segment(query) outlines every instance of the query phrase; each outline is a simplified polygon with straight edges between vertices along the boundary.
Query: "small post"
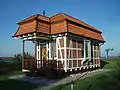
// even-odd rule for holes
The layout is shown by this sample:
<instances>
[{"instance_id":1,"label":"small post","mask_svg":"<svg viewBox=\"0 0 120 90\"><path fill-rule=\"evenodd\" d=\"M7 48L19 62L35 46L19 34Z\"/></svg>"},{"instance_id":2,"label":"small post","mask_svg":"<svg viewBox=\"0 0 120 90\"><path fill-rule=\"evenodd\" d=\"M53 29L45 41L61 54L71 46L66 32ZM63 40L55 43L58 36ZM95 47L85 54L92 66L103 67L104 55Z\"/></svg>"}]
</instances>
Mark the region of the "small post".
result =
<instances>
[{"instance_id":1,"label":"small post","mask_svg":"<svg viewBox=\"0 0 120 90\"><path fill-rule=\"evenodd\" d=\"M35 54L35 58L34 65L35 68L33 69L37 69L37 40L35 38L35 52L34 50Z\"/></svg>"},{"instance_id":2,"label":"small post","mask_svg":"<svg viewBox=\"0 0 120 90\"><path fill-rule=\"evenodd\" d=\"M71 84L71 90L74 90L74 81L72 79Z\"/></svg>"},{"instance_id":3,"label":"small post","mask_svg":"<svg viewBox=\"0 0 120 90\"><path fill-rule=\"evenodd\" d=\"M25 40L23 40L22 47L22 70L24 67L24 62L25 64L24 59L24 53L26 52L24 52Z\"/></svg>"}]
</instances>

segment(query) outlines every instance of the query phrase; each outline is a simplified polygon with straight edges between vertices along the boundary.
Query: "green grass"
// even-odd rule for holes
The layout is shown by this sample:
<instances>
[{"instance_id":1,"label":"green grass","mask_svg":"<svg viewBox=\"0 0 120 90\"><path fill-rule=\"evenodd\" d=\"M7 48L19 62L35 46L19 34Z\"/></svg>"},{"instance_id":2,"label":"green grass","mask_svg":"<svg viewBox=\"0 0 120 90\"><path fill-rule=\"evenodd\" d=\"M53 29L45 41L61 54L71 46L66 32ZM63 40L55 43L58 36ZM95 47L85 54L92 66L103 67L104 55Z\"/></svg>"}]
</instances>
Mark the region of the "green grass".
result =
<instances>
[{"instance_id":1,"label":"green grass","mask_svg":"<svg viewBox=\"0 0 120 90\"><path fill-rule=\"evenodd\" d=\"M21 63L16 63L12 62L14 63L9 62L11 63L5 62L0 62L0 90L31 90L35 88L37 88L38 85L26 82L18 80L14 80L7 78L14 75L22 74L21 73Z\"/></svg>"},{"instance_id":2,"label":"green grass","mask_svg":"<svg viewBox=\"0 0 120 90\"><path fill-rule=\"evenodd\" d=\"M17 80L14 80L7 78L13 75L17 75L22 73L19 71L12 71L8 73L3 75L0 75L0 90L31 90L37 87L38 85L26 82Z\"/></svg>"},{"instance_id":3,"label":"green grass","mask_svg":"<svg viewBox=\"0 0 120 90\"><path fill-rule=\"evenodd\" d=\"M85 79L75 81L74 86L74 90L120 90L120 84L119 80L115 79L114 77L107 75L109 74L105 74L99 75L101 74L97 75L94 76L90 77L89 77ZM67 85L61 85L56 87L50 90L70 90L70 84L65 84Z\"/></svg>"},{"instance_id":4,"label":"green grass","mask_svg":"<svg viewBox=\"0 0 120 90\"><path fill-rule=\"evenodd\" d=\"M29 83L23 82L24 81L13 80L7 79L9 80L4 81L6 80L0 81L0 89L3 90L31 90L37 87L37 85Z\"/></svg>"},{"instance_id":5,"label":"green grass","mask_svg":"<svg viewBox=\"0 0 120 90\"><path fill-rule=\"evenodd\" d=\"M74 90L120 90L120 59L110 59L106 60L103 60L102 65L103 63L103 68L113 69L112 70L112 71L105 73L98 74L84 79L78 80L74 81ZM60 85L51 89L52 90L70 90L70 83L62 85Z\"/></svg>"},{"instance_id":6,"label":"green grass","mask_svg":"<svg viewBox=\"0 0 120 90\"><path fill-rule=\"evenodd\" d=\"M103 63L103 68L106 68L113 69L112 71L108 73L104 73L89 77L84 79L78 80L77 79L74 83L74 90L120 90L120 66L119 62L120 64L120 59L110 59L108 60L103 60L102 65ZM14 64L14 68L18 68L16 69L11 71L5 74L1 75L0 76L0 90L31 90L38 87L38 85L16 80L8 79L8 77L11 77L9 76L20 74L21 64L15 65ZM70 90L70 83L62 85L60 85L51 89L52 90ZM6 63L5 65L2 64L1 66L2 68L7 67ZM16 70L18 71L15 71Z\"/></svg>"},{"instance_id":7,"label":"green grass","mask_svg":"<svg viewBox=\"0 0 120 90\"><path fill-rule=\"evenodd\" d=\"M102 62L106 63L103 67L103 68L108 69L112 69L116 68L117 64L120 63L120 59L109 59L105 60L102 60Z\"/></svg>"}]
</instances>

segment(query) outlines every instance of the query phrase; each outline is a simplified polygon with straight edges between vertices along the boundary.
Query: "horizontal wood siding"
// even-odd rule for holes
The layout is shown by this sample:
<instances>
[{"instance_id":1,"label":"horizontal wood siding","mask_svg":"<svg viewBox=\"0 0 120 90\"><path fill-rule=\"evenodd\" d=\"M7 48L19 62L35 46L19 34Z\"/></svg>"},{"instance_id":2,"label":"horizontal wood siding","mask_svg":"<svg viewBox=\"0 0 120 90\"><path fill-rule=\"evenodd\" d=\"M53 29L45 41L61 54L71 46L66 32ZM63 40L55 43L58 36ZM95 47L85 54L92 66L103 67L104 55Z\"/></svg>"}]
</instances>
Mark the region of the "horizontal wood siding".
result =
<instances>
[{"instance_id":1,"label":"horizontal wood siding","mask_svg":"<svg viewBox=\"0 0 120 90\"><path fill-rule=\"evenodd\" d=\"M50 34L50 25L51 24L40 21L39 23L38 21L37 32L39 32L49 34Z\"/></svg>"},{"instance_id":2,"label":"horizontal wood siding","mask_svg":"<svg viewBox=\"0 0 120 90\"><path fill-rule=\"evenodd\" d=\"M27 33L34 32L36 28L36 21L35 20L33 21L32 19L32 21L25 23L19 26L18 30L15 35L17 36L18 35L26 34Z\"/></svg>"},{"instance_id":3,"label":"horizontal wood siding","mask_svg":"<svg viewBox=\"0 0 120 90\"><path fill-rule=\"evenodd\" d=\"M51 22L54 22L59 21L64 19L64 17L60 14L58 14L50 18Z\"/></svg>"},{"instance_id":4,"label":"horizontal wood siding","mask_svg":"<svg viewBox=\"0 0 120 90\"><path fill-rule=\"evenodd\" d=\"M47 21L45 22L50 22L50 19L47 17L40 15L38 17L39 20Z\"/></svg>"},{"instance_id":5,"label":"horizontal wood siding","mask_svg":"<svg viewBox=\"0 0 120 90\"><path fill-rule=\"evenodd\" d=\"M55 23L51 24L51 34L61 33L66 32L67 32L66 21L62 21L58 23Z\"/></svg>"},{"instance_id":6,"label":"horizontal wood siding","mask_svg":"<svg viewBox=\"0 0 120 90\"><path fill-rule=\"evenodd\" d=\"M100 33L90 30L86 28L81 27L74 24L72 24L68 22L68 32L73 33L79 35L86 36L84 37L92 38L100 40L104 40L103 39Z\"/></svg>"},{"instance_id":7,"label":"horizontal wood siding","mask_svg":"<svg viewBox=\"0 0 120 90\"><path fill-rule=\"evenodd\" d=\"M36 67L36 63L34 59L26 59L25 58L24 63L23 69L35 69Z\"/></svg>"}]
</instances>

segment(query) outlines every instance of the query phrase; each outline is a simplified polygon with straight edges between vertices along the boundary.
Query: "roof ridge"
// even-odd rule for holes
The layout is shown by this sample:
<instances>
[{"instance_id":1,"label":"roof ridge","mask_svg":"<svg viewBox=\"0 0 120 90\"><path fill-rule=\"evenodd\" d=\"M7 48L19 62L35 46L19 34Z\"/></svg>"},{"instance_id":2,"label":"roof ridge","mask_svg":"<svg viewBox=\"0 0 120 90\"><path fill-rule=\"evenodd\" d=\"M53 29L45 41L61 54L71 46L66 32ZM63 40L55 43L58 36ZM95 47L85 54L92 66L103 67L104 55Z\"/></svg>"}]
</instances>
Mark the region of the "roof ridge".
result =
<instances>
[{"instance_id":1,"label":"roof ridge","mask_svg":"<svg viewBox=\"0 0 120 90\"><path fill-rule=\"evenodd\" d=\"M64 13L60 12L50 17L50 19L58 15L62 15L63 16L62 14Z\"/></svg>"},{"instance_id":2,"label":"roof ridge","mask_svg":"<svg viewBox=\"0 0 120 90\"><path fill-rule=\"evenodd\" d=\"M45 16L41 14L38 14L38 15L43 17L50 18L50 17Z\"/></svg>"},{"instance_id":3,"label":"roof ridge","mask_svg":"<svg viewBox=\"0 0 120 90\"><path fill-rule=\"evenodd\" d=\"M39 14L35 14L33 15L32 15L24 19L17 23L18 24L22 23L29 19L30 18L34 17L34 18Z\"/></svg>"},{"instance_id":4,"label":"roof ridge","mask_svg":"<svg viewBox=\"0 0 120 90\"><path fill-rule=\"evenodd\" d=\"M41 15L42 14L34 14L24 19L17 23L18 24L20 24L26 22L28 20L30 20L36 18L39 16L44 17L49 19L49 17ZM32 19L30 19L30 18L31 18Z\"/></svg>"}]
</instances>

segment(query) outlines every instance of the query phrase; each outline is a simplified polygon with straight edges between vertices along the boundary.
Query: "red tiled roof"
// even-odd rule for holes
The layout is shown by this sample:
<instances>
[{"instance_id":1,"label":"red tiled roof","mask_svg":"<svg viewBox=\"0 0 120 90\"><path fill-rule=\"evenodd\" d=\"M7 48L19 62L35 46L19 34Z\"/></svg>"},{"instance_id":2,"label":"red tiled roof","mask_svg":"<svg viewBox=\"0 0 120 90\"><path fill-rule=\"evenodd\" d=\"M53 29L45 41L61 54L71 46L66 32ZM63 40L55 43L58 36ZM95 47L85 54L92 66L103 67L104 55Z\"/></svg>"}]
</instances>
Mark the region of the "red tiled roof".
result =
<instances>
[{"instance_id":1,"label":"red tiled roof","mask_svg":"<svg viewBox=\"0 0 120 90\"><path fill-rule=\"evenodd\" d=\"M73 33L79 35L80 35L91 38L96 39L101 41L105 41L104 40L101 34L102 32L95 28L75 18L66 14L62 13L59 13L55 15L49 18L50 17L43 16L39 14L36 14L25 19L18 23L19 25L19 27L17 31L14 35L14 37L19 36L21 35L30 33L35 32L43 33L48 34L55 34L64 32L68 32Z\"/></svg>"}]
</instances>

